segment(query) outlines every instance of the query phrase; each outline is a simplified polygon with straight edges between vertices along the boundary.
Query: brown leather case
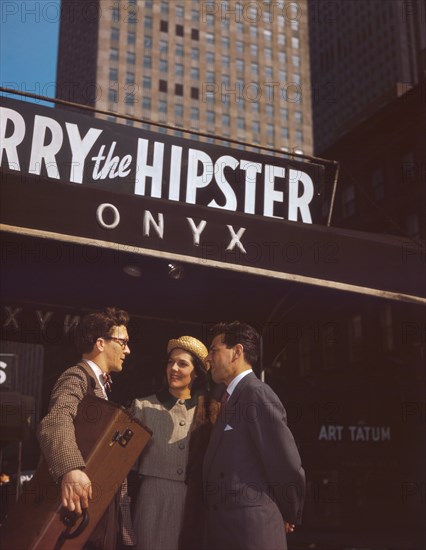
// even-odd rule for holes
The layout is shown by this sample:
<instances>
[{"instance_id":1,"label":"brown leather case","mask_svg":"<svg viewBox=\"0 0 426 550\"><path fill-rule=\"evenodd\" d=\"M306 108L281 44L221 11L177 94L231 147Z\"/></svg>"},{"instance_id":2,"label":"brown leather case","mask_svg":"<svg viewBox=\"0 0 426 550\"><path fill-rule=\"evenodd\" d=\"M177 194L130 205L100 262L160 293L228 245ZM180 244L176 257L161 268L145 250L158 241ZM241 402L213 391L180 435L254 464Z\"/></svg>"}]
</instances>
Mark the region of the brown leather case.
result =
<instances>
[{"instance_id":1,"label":"brown leather case","mask_svg":"<svg viewBox=\"0 0 426 550\"><path fill-rule=\"evenodd\" d=\"M74 524L73 514L66 514L61 505L61 495L60 486L53 481L45 461L41 462L30 482L25 486L22 496L6 517L0 530L0 545L3 550L76 550L82 548L120 487L122 482L151 437L151 433L124 408L111 402L88 394L80 403L75 421L76 436L78 445L86 462L86 472L92 483L93 497L89 504L88 515L85 520L80 517Z\"/></svg>"}]
</instances>

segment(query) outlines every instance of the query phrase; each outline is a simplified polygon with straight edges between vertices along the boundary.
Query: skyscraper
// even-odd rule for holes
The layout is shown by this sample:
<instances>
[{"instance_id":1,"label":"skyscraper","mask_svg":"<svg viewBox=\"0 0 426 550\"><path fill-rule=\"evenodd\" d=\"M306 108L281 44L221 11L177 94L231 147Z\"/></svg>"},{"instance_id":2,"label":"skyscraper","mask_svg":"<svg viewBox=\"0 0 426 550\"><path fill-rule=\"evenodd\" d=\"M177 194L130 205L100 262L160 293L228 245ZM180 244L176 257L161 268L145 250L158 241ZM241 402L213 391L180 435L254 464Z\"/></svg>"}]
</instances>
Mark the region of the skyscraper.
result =
<instances>
[{"instance_id":1,"label":"skyscraper","mask_svg":"<svg viewBox=\"0 0 426 550\"><path fill-rule=\"evenodd\" d=\"M425 27L425 4L420 0L336 0L308 0L313 104L313 119L315 152L320 155L341 136L380 108L410 90L421 80L425 73L426 32Z\"/></svg>"},{"instance_id":2,"label":"skyscraper","mask_svg":"<svg viewBox=\"0 0 426 550\"><path fill-rule=\"evenodd\" d=\"M309 71L307 0L296 3L254 1L136 0L117 1L103 0L77 3L73 0L63 0L57 82L58 97L91 105L111 113L110 118L114 121L114 113L127 115L173 125L183 130L203 132L215 136L235 139L288 151L312 154L311 100Z\"/></svg>"}]
</instances>

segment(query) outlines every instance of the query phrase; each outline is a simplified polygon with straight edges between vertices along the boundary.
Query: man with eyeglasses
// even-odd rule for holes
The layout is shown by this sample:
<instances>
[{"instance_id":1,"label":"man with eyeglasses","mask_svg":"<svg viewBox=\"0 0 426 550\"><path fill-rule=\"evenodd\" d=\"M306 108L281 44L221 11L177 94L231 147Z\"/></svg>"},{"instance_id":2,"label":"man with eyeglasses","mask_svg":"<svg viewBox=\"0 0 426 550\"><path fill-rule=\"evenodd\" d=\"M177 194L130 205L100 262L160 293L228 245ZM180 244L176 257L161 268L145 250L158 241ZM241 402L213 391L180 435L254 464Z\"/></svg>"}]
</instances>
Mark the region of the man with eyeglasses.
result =
<instances>
[{"instance_id":1,"label":"man with eyeglasses","mask_svg":"<svg viewBox=\"0 0 426 550\"><path fill-rule=\"evenodd\" d=\"M79 403L88 393L106 399L112 382L110 374L123 370L123 363L130 351L127 328L129 317L126 311L110 307L103 310L86 315L79 324L76 336L77 343L82 354L82 359L78 364L67 369L60 377L53 388L48 413L42 420L38 428L38 437L41 449L53 478L61 487L62 505L80 515L83 508L89 508L89 500L93 497L91 482L85 471L85 462L76 442L74 423ZM111 550L116 549L117 535L121 529L120 544L132 546L134 542L127 496L125 487L121 487L121 493L108 509L105 515L98 524L84 548L89 549L101 548ZM119 526L119 516L122 520Z\"/></svg>"}]
</instances>

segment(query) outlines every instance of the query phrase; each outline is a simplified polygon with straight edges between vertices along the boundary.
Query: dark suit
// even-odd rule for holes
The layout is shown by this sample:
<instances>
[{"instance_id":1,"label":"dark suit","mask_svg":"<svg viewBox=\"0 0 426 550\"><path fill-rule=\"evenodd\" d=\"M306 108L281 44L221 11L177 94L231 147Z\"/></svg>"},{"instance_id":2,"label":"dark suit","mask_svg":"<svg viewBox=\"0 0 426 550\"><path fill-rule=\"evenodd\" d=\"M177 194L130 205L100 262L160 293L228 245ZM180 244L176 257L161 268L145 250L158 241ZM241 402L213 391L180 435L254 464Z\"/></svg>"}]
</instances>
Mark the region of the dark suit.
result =
<instances>
[{"instance_id":1,"label":"dark suit","mask_svg":"<svg viewBox=\"0 0 426 550\"><path fill-rule=\"evenodd\" d=\"M210 550L287 550L284 521L300 524L305 490L305 477L297 447L286 422L286 413L283 406L271 388L256 378L251 372L239 382L215 424L204 460L203 477L206 517L204 548Z\"/></svg>"}]
</instances>

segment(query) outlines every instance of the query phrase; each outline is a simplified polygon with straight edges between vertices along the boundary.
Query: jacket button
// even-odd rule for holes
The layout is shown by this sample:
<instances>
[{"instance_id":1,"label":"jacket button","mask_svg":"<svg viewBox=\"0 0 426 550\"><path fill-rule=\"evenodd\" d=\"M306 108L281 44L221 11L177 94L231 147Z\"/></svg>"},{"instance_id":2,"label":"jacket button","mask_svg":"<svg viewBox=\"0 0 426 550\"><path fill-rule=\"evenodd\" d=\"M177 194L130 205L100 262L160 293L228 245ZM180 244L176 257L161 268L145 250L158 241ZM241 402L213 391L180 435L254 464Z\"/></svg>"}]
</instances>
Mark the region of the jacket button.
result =
<instances>
[{"instance_id":1,"label":"jacket button","mask_svg":"<svg viewBox=\"0 0 426 550\"><path fill-rule=\"evenodd\" d=\"M180 399L178 402L179 404L184 405L185 404L185 400L184 399Z\"/></svg>"},{"instance_id":2,"label":"jacket button","mask_svg":"<svg viewBox=\"0 0 426 550\"><path fill-rule=\"evenodd\" d=\"M183 420L182 419L179 423L180 426L185 426L186 422Z\"/></svg>"},{"instance_id":3,"label":"jacket button","mask_svg":"<svg viewBox=\"0 0 426 550\"><path fill-rule=\"evenodd\" d=\"M179 444L179 449L183 450L185 447L186 446L182 443Z\"/></svg>"},{"instance_id":4,"label":"jacket button","mask_svg":"<svg viewBox=\"0 0 426 550\"><path fill-rule=\"evenodd\" d=\"M181 475L183 474L183 470L182 468L178 468L177 471L178 474Z\"/></svg>"}]
</instances>

